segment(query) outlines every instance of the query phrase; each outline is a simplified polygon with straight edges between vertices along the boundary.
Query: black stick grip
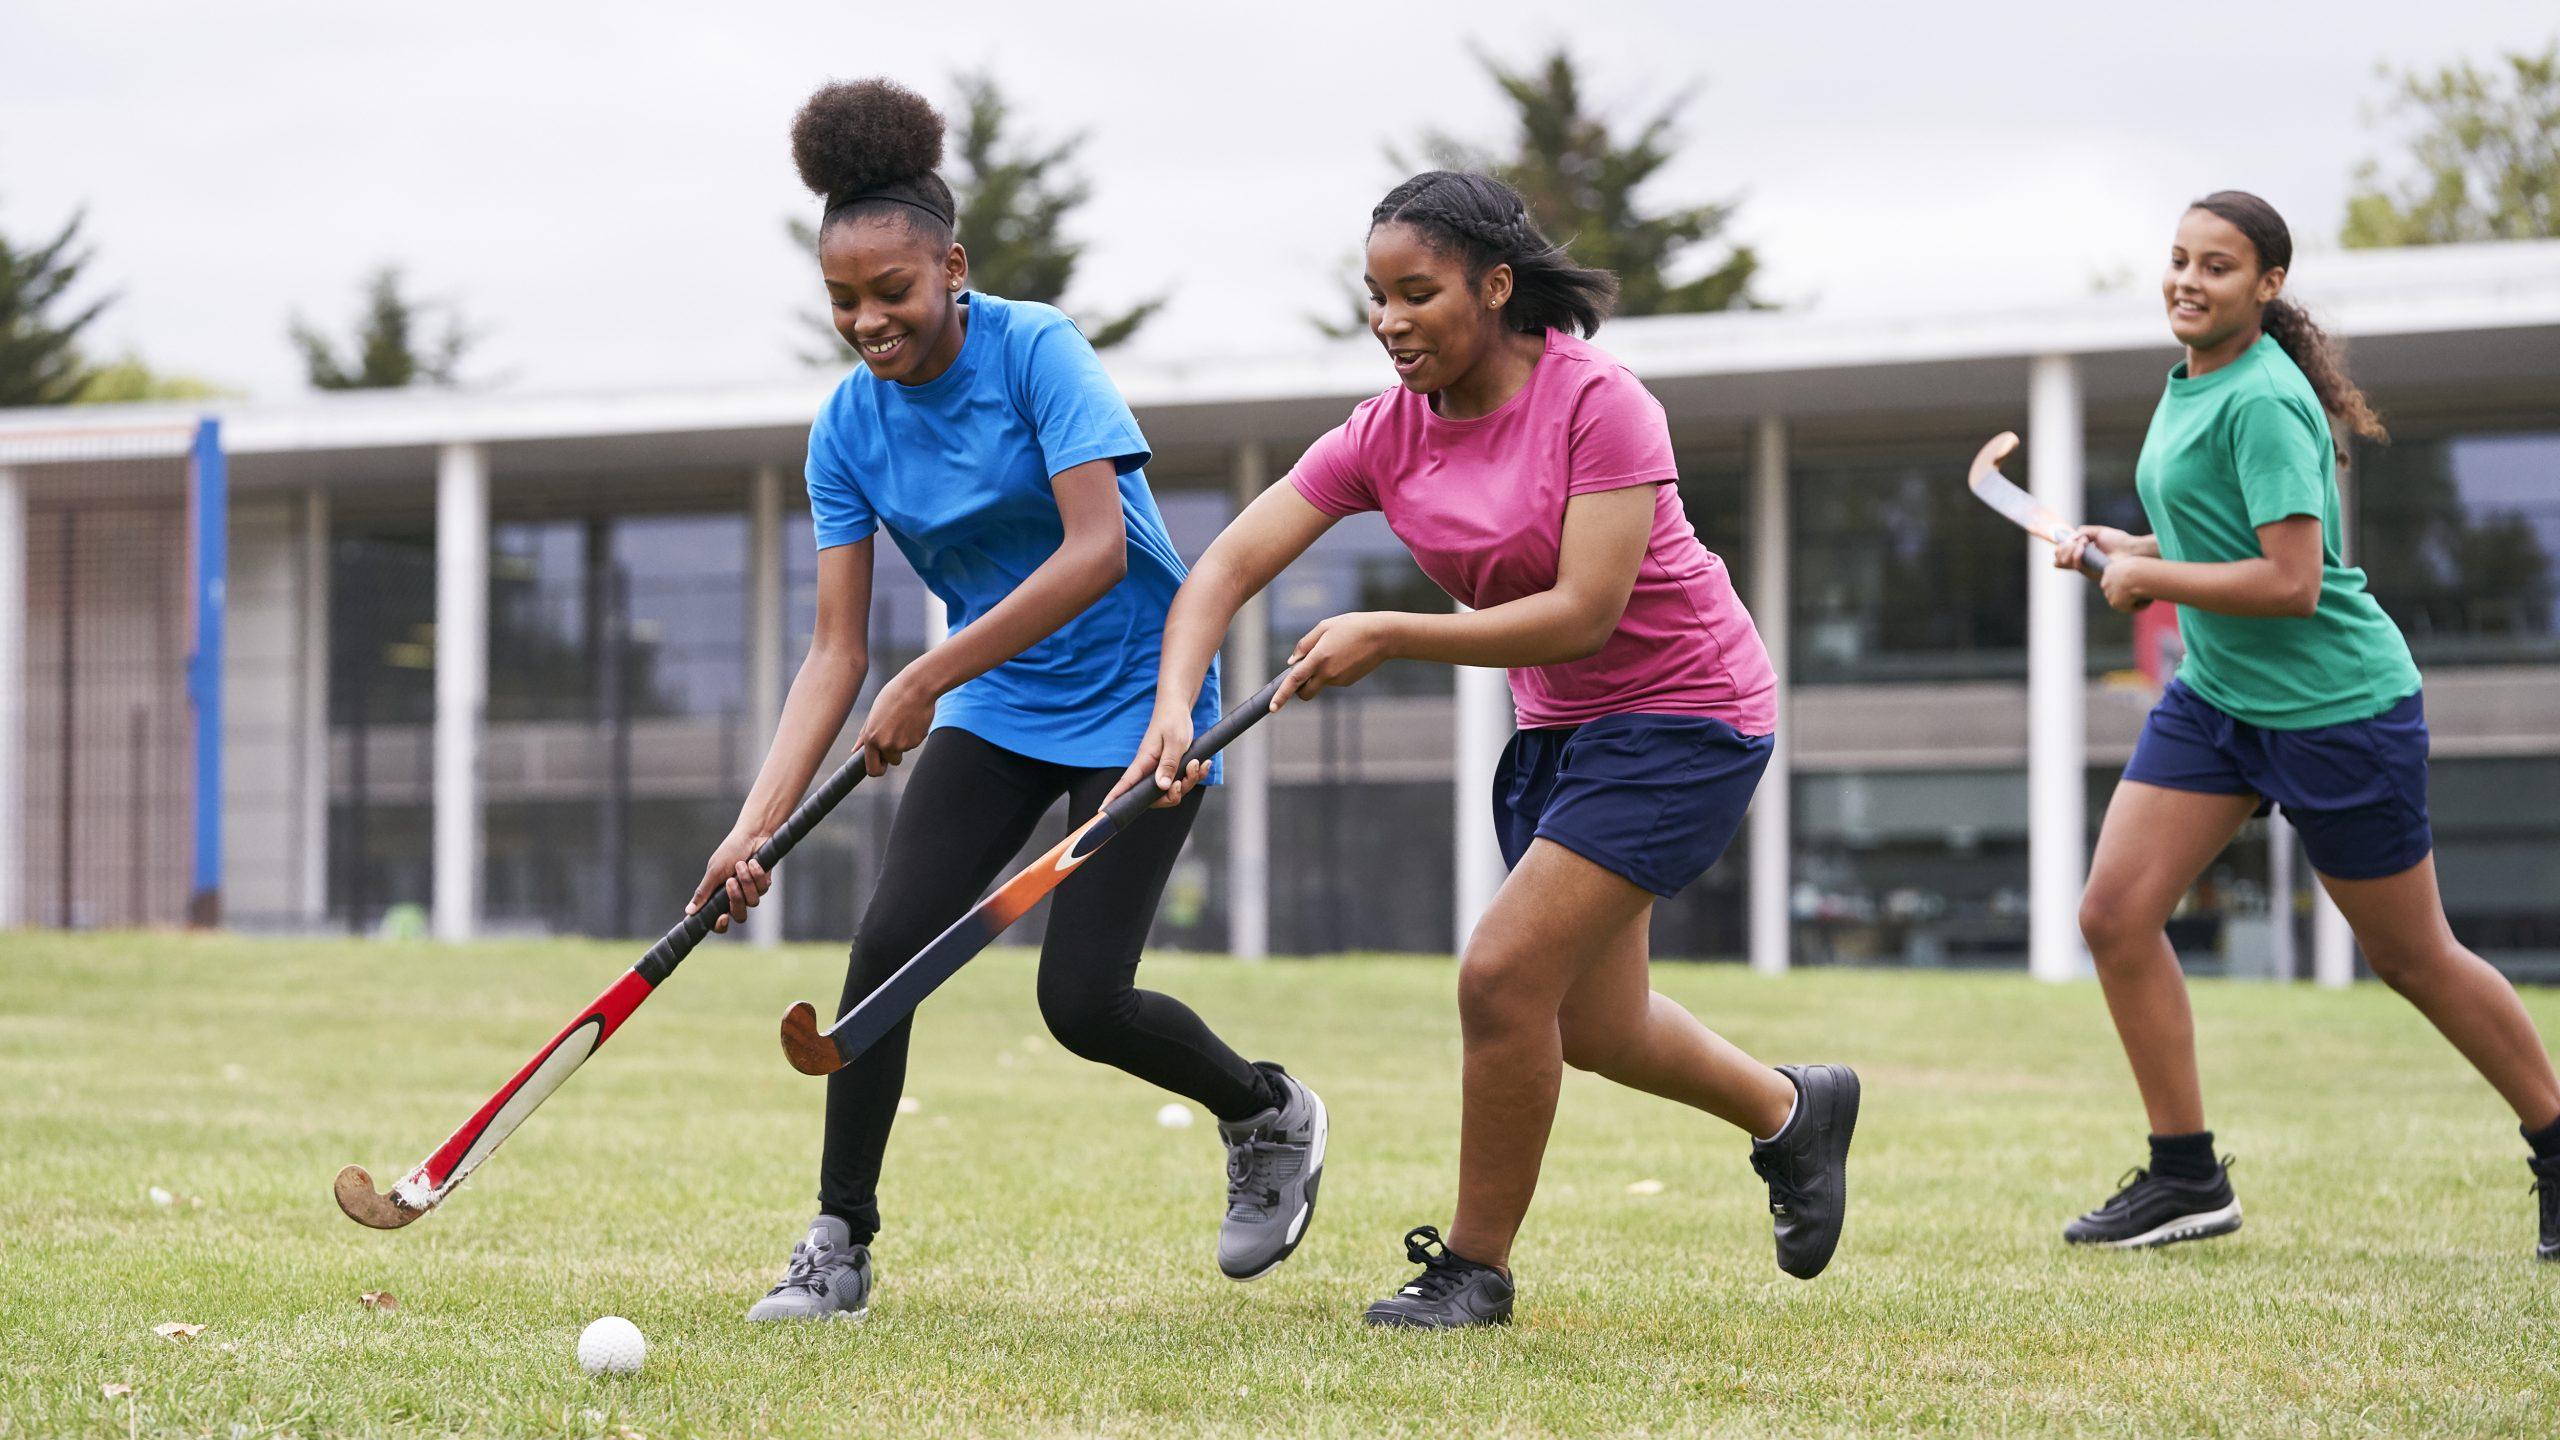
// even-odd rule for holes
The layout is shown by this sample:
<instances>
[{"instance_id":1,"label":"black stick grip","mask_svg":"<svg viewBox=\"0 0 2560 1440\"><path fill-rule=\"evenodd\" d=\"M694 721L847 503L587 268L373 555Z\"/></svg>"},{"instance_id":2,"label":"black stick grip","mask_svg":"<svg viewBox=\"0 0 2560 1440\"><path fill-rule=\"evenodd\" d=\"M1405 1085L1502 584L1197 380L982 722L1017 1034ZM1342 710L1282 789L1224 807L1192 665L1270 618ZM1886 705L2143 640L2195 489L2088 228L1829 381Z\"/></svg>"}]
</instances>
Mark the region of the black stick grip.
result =
<instances>
[{"instance_id":1,"label":"black stick grip","mask_svg":"<svg viewBox=\"0 0 2560 1440\"><path fill-rule=\"evenodd\" d=\"M1197 736L1186 752L1176 774L1186 773L1191 764L1208 760L1272 712L1271 707L1289 673L1285 671L1262 686L1254 695L1226 712L1211 728ZM1150 774L1145 785L1131 789L1103 808L1115 831L1124 828L1165 794L1164 787Z\"/></svg>"},{"instance_id":2,"label":"black stick grip","mask_svg":"<svg viewBox=\"0 0 2560 1440\"><path fill-rule=\"evenodd\" d=\"M866 774L864 751L857 749L814 791L808 794L754 855L757 864L770 872L853 790ZM716 887L703 905L670 929L634 966L654 987L667 977L730 910L726 883Z\"/></svg>"}]
</instances>

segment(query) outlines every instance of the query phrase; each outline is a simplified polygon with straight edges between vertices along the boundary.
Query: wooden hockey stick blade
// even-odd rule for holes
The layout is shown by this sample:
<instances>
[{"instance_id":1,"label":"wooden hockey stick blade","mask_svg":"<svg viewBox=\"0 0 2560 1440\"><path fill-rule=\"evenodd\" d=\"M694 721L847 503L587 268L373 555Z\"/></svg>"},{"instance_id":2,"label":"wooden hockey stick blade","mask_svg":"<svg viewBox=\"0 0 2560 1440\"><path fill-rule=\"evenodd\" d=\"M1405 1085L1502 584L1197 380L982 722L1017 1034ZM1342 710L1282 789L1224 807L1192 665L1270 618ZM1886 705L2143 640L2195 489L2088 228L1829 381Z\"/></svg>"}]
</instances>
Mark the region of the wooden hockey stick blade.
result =
<instances>
[{"instance_id":1,"label":"wooden hockey stick blade","mask_svg":"<svg viewBox=\"0 0 2560 1440\"><path fill-rule=\"evenodd\" d=\"M1973 493L1989 507L2031 535L2058 546L2075 533L2074 528L2000 473L1999 464L2015 451L2020 441L2014 432L2003 432L1990 439L1978 452L1969 470L1968 483ZM2103 573L2109 556L2093 542L2083 546L2079 568L2092 579Z\"/></svg>"},{"instance_id":2,"label":"wooden hockey stick blade","mask_svg":"<svg viewBox=\"0 0 2560 1440\"><path fill-rule=\"evenodd\" d=\"M787 1009L780 1026L782 1044L787 1057L795 1069L806 1075L824 1076L840 1068L846 1063L833 1043L820 1034L814 1008L809 1002L796 1002Z\"/></svg>"},{"instance_id":3,"label":"wooden hockey stick blade","mask_svg":"<svg viewBox=\"0 0 2560 1440\"><path fill-rule=\"evenodd\" d=\"M427 1212L401 1203L390 1193L377 1191L368 1171L363 1166L351 1164L340 1170L333 1187L336 1201L345 1214L359 1223L375 1229L388 1230L404 1227Z\"/></svg>"}]
</instances>

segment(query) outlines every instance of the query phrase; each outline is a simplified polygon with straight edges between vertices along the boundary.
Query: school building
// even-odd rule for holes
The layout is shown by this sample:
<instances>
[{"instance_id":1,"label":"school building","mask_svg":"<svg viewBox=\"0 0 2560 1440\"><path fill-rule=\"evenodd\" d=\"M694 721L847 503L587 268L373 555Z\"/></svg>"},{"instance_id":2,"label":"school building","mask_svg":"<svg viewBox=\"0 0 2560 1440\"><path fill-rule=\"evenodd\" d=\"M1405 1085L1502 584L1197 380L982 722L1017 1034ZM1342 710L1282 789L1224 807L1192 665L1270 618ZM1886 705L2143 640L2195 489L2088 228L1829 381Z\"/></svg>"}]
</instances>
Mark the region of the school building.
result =
<instances>
[{"instance_id":1,"label":"school building","mask_svg":"<svg viewBox=\"0 0 2560 1440\"><path fill-rule=\"evenodd\" d=\"M0 412L0 927L218 923L249 931L654 934L673 921L752 776L811 625L815 562L799 468L807 427L834 377L770 386L583 395L375 393L253 404ZM2091 837L2151 697L2129 625L1966 493L1966 461L1997 430L2028 437L2010 473L2060 512L2142 529L2131 469L2173 349L2153 293L2141 286L2056 304L1892 314L1728 314L1615 321L1598 340L1642 375L1672 416L1690 518L1733 571L1784 677L1782 740L1742 841L1709 877L1658 911L1658 954L1790 965L2013 966L2060 978L2086 967L2073 919ZM2347 476L2349 547L2426 671L2440 873L2456 930L2519 978L2560 978L2560 241L2304 257L2294 290L2341 337L2395 440L2359 448ZM1267 723L1238 747L1158 917L1158 944L1247 955L1451 949L1500 877L1486 818L1488 781L1511 717L1501 675L1405 663ZM1284 356L1107 362L1156 450L1148 473L1178 546L1195 556L1242 501L1279 478L1306 444L1393 377L1365 339ZM2198 970L2345 979L2355 957L2280 822L2247 830L2173 921L2173 939ZM1240 625L1224 658L1231 697L1268 674L1312 621L1345 609L1447 606L1373 515L1339 525ZM877 866L896 778L864 786L788 864L756 935L844 941ZM872 686L936 638L938 610L885 544L873 622Z\"/></svg>"}]
</instances>

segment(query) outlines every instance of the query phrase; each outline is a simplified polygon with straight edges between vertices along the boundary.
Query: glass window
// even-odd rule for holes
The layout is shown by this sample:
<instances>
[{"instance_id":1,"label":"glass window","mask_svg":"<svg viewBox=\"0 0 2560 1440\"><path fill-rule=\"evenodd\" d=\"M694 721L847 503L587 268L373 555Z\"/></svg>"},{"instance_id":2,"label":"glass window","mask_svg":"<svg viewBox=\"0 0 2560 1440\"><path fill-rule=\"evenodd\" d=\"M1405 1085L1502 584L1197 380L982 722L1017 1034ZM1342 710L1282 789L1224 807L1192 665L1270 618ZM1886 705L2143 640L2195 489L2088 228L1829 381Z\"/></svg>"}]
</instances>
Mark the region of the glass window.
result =
<instances>
[{"instance_id":1,"label":"glass window","mask_svg":"<svg viewBox=\"0 0 2560 1440\"><path fill-rule=\"evenodd\" d=\"M1963 484L1963 457L1947 460L1948 446L1921 446L1888 456L1800 459L1790 467L1795 548L1792 584L1794 671L1799 683L2018 677L2025 673L2025 569L2017 531L1985 513Z\"/></svg>"},{"instance_id":2,"label":"glass window","mask_svg":"<svg viewBox=\"0 0 2560 1440\"><path fill-rule=\"evenodd\" d=\"M2439 760L2430 765L2430 809L2436 837L2439 882L2447 914L2459 939L2514 976L2543 983L2560 982L2560 757Z\"/></svg>"},{"instance_id":3,"label":"glass window","mask_svg":"<svg viewBox=\"0 0 2560 1440\"><path fill-rule=\"evenodd\" d=\"M1799 774L1794 793L1795 880L1790 902L1799 963L1899 963L1922 965L2023 965L2027 934L2026 780L2022 771L1852 772Z\"/></svg>"},{"instance_id":4,"label":"glass window","mask_svg":"<svg viewBox=\"0 0 2560 1440\"><path fill-rule=\"evenodd\" d=\"M2421 664L2560 660L2560 584L2553 571L2560 553L2560 431L2542 430L2400 439L2389 445L2359 447L2352 484L2357 510L2355 560L2367 573L2371 591L2403 631Z\"/></svg>"}]
</instances>

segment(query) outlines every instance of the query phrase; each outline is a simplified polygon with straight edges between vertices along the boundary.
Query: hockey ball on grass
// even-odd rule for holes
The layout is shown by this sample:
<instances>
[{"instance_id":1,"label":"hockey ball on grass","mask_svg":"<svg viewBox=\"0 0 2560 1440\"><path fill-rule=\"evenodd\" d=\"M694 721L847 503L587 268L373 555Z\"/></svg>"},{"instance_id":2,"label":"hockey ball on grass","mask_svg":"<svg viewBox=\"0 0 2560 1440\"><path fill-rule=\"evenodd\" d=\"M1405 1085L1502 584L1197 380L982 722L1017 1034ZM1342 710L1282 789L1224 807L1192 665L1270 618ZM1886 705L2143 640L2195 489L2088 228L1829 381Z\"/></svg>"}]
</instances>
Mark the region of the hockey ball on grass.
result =
<instances>
[{"instance_id":1,"label":"hockey ball on grass","mask_svg":"<svg viewBox=\"0 0 2560 1440\"><path fill-rule=\"evenodd\" d=\"M582 1369L590 1375L629 1374L638 1372L644 1363L647 1347L643 1335L634 1323L620 1316L605 1316L591 1323L582 1332L577 1343L577 1358Z\"/></svg>"}]
</instances>

